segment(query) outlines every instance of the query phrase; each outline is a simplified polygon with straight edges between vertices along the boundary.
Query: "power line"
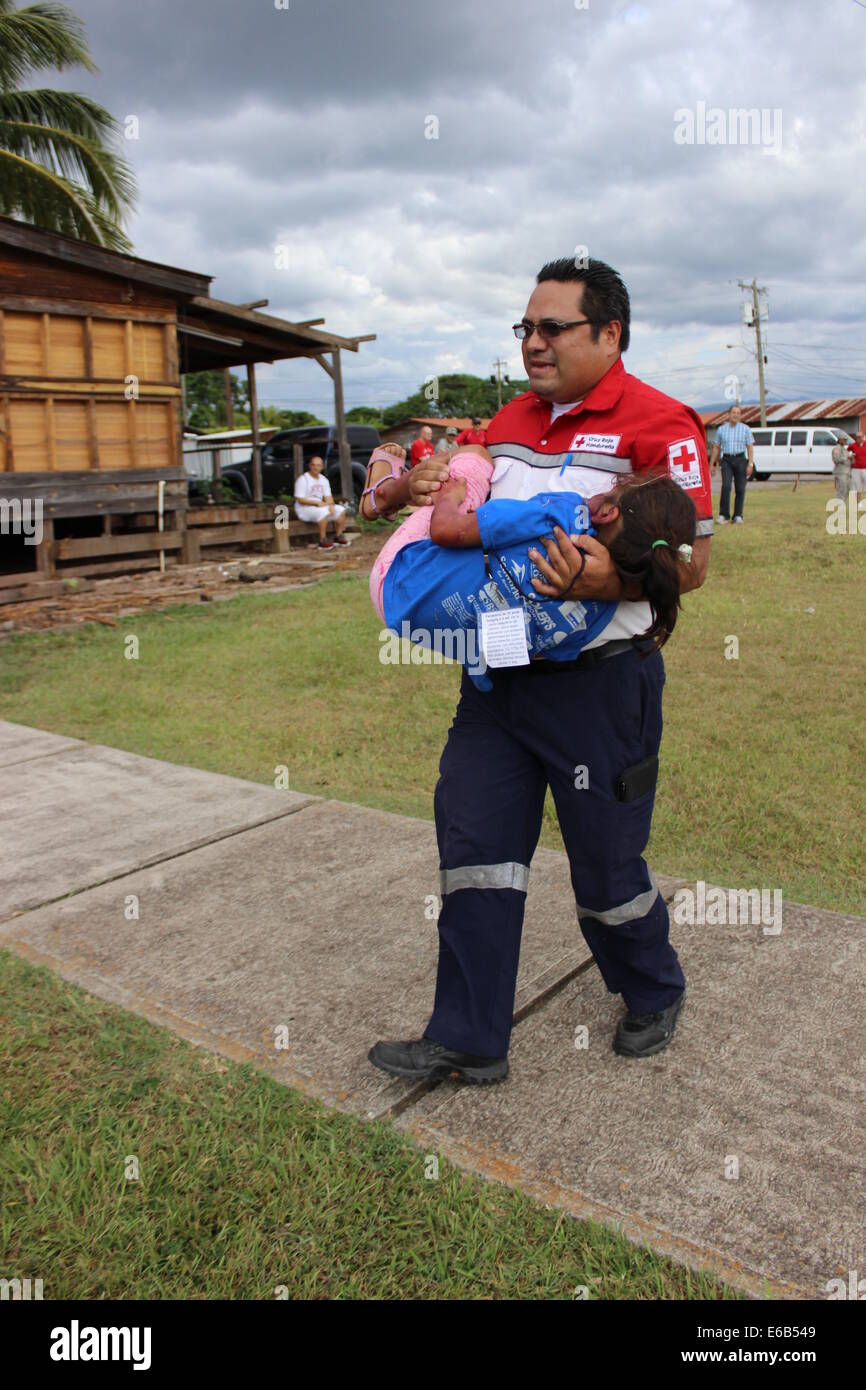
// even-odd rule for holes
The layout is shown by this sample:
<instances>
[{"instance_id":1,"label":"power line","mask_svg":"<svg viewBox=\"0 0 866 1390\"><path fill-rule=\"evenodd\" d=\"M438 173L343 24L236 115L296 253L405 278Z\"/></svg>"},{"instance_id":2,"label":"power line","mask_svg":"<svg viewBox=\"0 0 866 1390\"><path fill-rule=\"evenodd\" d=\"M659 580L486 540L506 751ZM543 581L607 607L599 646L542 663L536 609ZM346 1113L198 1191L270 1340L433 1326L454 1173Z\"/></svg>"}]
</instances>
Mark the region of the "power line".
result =
<instances>
[{"instance_id":1,"label":"power line","mask_svg":"<svg viewBox=\"0 0 866 1390\"><path fill-rule=\"evenodd\" d=\"M677 374L711 371L718 373L721 368L723 376L727 374L723 369L726 367L750 364L748 357L732 361L728 360L727 362L721 361L716 364L696 365L689 367L668 368L658 372L654 372L653 375L667 376Z\"/></svg>"},{"instance_id":2,"label":"power line","mask_svg":"<svg viewBox=\"0 0 866 1390\"><path fill-rule=\"evenodd\" d=\"M806 343L800 342L790 343L782 341L774 346L791 347L799 347L813 349L831 350L838 352L844 352L844 349L832 344L826 344Z\"/></svg>"},{"instance_id":3,"label":"power line","mask_svg":"<svg viewBox=\"0 0 866 1390\"><path fill-rule=\"evenodd\" d=\"M833 364L824 366L786 356L780 352L777 357L782 363L807 370L817 376L850 379L860 375L864 370L855 364L850 372L846 372L842 366Z\"/></svg>"},{"instance_id":4,"label":"power line","mask_svg":"<svg viewBox=\"0 0 866 1390\"><path fill-rule=\"evenodd\" d=\"M793 366L798 369L806 369L812 376L830 380L836 383L847 382L856 386L866 387L866 382L863 377L855 377L847 374L840 370L829 368L824 369L817 367L812 364L784 358L780 353L783 365Z\"/></svg>"}]
</instances>

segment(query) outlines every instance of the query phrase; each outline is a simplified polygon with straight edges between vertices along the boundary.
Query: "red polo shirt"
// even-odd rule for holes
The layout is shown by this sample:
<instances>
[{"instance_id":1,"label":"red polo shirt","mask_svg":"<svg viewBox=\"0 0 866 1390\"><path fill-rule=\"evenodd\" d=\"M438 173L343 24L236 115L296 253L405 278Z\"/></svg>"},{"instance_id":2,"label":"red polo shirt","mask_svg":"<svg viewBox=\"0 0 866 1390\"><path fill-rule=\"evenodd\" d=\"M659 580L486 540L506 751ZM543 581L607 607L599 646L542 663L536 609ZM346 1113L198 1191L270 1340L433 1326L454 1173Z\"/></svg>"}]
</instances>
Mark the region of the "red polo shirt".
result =
<instances>
[{"instance_id":1,"label":"red polo shirt","mask_svg":"<svg viewBox=\"0 0 866 1390\"><path fill-rule=\"evenodd\" d=\"M697 536L713 534L713 512L704 428L696 411L628 374L619 358L579 404L551 423L551 405L531 391L517 397L495 415L487 429L487 447L495 458L518 460L538 475L537 493L545 490L553 476L565 475L559 486L567 485L569 467L599 471L599 488L613 484L614 477L657 468L665 470L693 499L697 513Z\"/></svg>"},{"instance_id":2,"label":"red polo shirt","mask_svg":"<svg viewBox=\"0 0 866 1390\"><path fill-rule=\"evenodd\" d=\"M434 453L434 447L432 443L419 438L412 443L410 451L410 466L413 467L420 462L426 457Z\"/></svg>"},{"instance_id":3,"label":"red polo shirt","mask_svg":"<svg viewBox=\"0 0 866 1390\"><path fill-rule=\"evenodd\" d=\"M852 468L857 469L866 470L866 440L861 445L855 441L848 447L852 457Z\"/></svg>"},{"instance_id":4,"label":"red polo shirt","mask_svg":"<svg viewBox=\"0 0 866 1390\"><path fill-rule=\"evenodd\" d=\"M480 428L470 427L461 431L457 434L456 441L458 445L468 444L481 445L486 445L487 440L486 431Z\"/></svg>"}]
</instances>

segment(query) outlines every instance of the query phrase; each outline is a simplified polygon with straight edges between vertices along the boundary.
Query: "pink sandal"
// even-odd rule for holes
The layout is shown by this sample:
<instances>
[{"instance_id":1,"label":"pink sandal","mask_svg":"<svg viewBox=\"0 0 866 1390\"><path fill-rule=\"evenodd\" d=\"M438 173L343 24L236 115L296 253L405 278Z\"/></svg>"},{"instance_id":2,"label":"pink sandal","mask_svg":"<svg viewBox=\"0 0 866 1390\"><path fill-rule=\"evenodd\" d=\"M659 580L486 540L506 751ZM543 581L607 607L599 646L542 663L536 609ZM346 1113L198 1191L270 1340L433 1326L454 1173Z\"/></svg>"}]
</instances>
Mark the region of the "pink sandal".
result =
<instances>
[{"instance_id":1,"label":"pink sandal","mask_svg":"<svg viewBox=\"0 0 866 1390\"><path fill-rule=\"evenodd\" d=\"M385 515L379 511L376 500L376 492L382 484L392 479L398 478L407 471L405 460L383 447L377 447L372 453L368 462L366 483L369 483L372 468L375 462L385 462L389 464L390 471L388 475L384 475L373 486L366 486L361 495L359 509L363 517L363 502L365 497L370 495L373 517L364 519L371 519Z\"/></svg>"}]
</instances>

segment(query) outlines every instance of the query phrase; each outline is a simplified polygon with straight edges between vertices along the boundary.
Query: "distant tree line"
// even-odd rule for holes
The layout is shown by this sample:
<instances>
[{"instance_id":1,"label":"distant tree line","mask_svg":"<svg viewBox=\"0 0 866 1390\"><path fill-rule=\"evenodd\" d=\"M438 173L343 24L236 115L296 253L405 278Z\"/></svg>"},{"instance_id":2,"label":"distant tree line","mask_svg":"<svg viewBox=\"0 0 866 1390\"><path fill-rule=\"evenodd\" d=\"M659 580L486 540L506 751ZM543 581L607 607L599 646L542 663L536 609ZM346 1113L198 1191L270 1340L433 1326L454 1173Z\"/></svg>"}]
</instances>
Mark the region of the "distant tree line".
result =
<instances>
[{"instance_id":1,"label":"distant tree line","mask_svg":"<svg viewBox=\"0 0 866 1390\"><path fill-rule=\"evenodd\" d=\"M496 377L484 378L462 373L454 373L441 376L433 382L423 384L413 393L403 400L386 407L357 406L346 414L347 422L371 424L378 427L393 425L405 418L418 417L442 418L447 417L470 418L476 415L485 418L491 417L498 409ZM529 389L528 380L507 380L502 383L502 403L506 404L517 395Z\"/></svg>"},{"instance_id":2,"label":"distant tree line","mask_svg":"<svg viewBox=\"0 0 866 1390\"><path fill-rule=\"evenodd\" d=\"M388 406L359 405L346 412L347 423L387 427L409 417L489 417L496 413L498 402L496 379L454 373L441 376L436 381L423 384L403 400ZM196 428L208 430L226 429L227 423L224 377L222 371L215 370L186 375L186 423ZM325 423L311 412L286 410L274 405L262 405L259 409L259 424L283 429ZM250 427L248 388L246 382L230 373L234 423L236 428ZM529 388L528 380L508 380L502 382L502 404Z\"/></svg>"},{"instance_id":3,"label":"distant tree line","mask_svg":"<svg viewBox=\"0 0 866 1390\"><path fill-rule=\"evenodd\" d=\"M227 426L227 413L224 374L220 369L188 374L185 376L186 424L196 429L211 431L225 430ZM259 425L283 429L325 423L309 411L286 410L274 405L263 404L259 408ZM249 428L251 423L248 383L231 372L230 378L234 428Z\"/></svg>"}]
</instances>

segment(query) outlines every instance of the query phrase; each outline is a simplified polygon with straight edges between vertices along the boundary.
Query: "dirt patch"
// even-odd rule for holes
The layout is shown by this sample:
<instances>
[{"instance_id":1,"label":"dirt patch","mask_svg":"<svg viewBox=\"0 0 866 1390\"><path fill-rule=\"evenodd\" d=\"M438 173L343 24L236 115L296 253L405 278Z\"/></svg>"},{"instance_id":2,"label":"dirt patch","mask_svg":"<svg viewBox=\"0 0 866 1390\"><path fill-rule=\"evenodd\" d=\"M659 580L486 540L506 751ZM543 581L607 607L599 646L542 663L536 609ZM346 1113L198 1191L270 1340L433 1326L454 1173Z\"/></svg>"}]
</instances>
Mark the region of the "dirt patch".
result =
<instances>
[{"instance_id":1,"label":"dirt patch","mask_svg":"<svg viewBox=\"0 0 866 1390\"><path fill-rule=\"evenodd\" d=\"M241 592L279 592L307 586L334 572L369 573L373 560L387 538L385 531L354 533L349 547L324 551L302 541L294 543L289 553L281 556L211 551L207 562L194 566L173 565L163 573L147 571L103 578L64 579L60 577L28 586L27 591L9 589L4 603L4 590L0 586L0 640L14 633L70 629L91 621L112 627L129 615L182 604L226 601Z\"/></svg>"}]
</instances>

